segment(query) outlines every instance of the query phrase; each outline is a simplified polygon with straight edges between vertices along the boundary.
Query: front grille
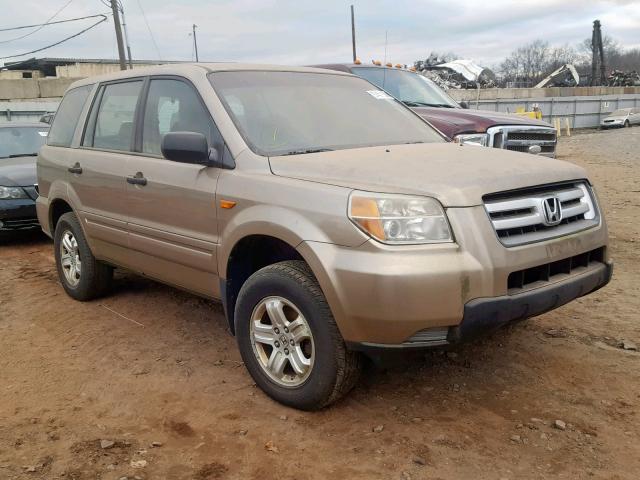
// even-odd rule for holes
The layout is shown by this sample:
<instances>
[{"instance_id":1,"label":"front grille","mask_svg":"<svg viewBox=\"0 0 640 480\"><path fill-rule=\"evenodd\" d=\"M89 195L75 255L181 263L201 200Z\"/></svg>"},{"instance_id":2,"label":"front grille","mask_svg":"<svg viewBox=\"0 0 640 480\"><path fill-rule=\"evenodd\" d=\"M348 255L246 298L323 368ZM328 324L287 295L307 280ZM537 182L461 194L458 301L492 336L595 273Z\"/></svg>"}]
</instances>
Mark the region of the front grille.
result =
<instances>
[{"instance_id":1,"label":"front grille","mask_svg":"<svg viewBox=\"0 0 640 480\"><path fill-rule=\"evenodd\" d=\"M508 277L508 294L516 294L523 290L543 286L545 282L551 282L559 280L568 275L577 274L595 265L604 263L604 246L600 248L567 258L549 263L513 272Z\"/></svg>"},{"instance_id":2,"label":"front grille","mask_svg":"<svg viewBox=\"0 0 640 480\"><path fill-rule=\"evenodd\" d=\"M598 225L599 217L592 195L590 187L583 181L540 186L486 195L483 198L487 213L501 243L508 247L545 240L566 235ZM549 213L545 204L557 205L558 212L555 217Z\"/></svg>"},{"instance_id":3,"label":"front grille","mask_svg":"<svg viewBox=\"0 0 640 480\"><path fill-rule=\"evenodd\" d=\"M506 149L519 152L525 153L529 153L530 145L509 145ZM542 145L540 154L549 154L550 157L555 151L555 145Z\"/></svg>"},{"instance_id":4,"label":"front grille","mask_svg":"<svg viewBox=\"0 0 640 480\"><path fill-rule=\"evenodd\" d=\"M30 218L26 219L18 219L4 220L0 220L0 229L7 230L23 230L36 228L40 228L37 218Z\"/></svg>"},{"instance_id":5,"label":"front grille","mask_svg":"<svg viewBox=\"0 0 640 480\"><path fill-rule=\"evenodd\" d=\"M490 137L489 144L496 148L500 148L519 152L528 153L531 146L539 146L541 150L540 155L551 157L555 157L556 139L557 141L555 128L547 127L511 126L499 126L489 128L487 131Z\"/></svg>"}]
</instances>

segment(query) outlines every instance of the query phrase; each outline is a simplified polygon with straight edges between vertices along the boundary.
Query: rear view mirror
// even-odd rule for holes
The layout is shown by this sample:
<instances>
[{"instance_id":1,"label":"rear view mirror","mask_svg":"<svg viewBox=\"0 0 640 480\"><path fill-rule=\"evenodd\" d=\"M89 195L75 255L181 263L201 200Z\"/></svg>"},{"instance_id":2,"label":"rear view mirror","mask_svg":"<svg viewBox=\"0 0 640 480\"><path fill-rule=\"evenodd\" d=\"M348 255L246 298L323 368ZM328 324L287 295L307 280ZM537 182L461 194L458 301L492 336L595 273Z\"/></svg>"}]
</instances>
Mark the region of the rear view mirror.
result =
<instances>
[{"instance_id":1,"label":"rear view mirror","mask_svg":"<svg viewBox=\"0 0 640 480\"><path fill-rule=\"evenodd\" d=\"M209 149L207 139L202 133L192 132L170 132L163 135L161 146L161 152L166 159L178 162L209 165Z\"/></svg>"},{"instance_id":2,"label":"rear view mirror","mask_svg":"<svg viewBox=\"0 0 640 480\"><path fill-rule=\"evenodd\" d=\"M462 109L469 109L469 105L467 101L462 101L459 103Z\"/></svg>"}]
</instances>

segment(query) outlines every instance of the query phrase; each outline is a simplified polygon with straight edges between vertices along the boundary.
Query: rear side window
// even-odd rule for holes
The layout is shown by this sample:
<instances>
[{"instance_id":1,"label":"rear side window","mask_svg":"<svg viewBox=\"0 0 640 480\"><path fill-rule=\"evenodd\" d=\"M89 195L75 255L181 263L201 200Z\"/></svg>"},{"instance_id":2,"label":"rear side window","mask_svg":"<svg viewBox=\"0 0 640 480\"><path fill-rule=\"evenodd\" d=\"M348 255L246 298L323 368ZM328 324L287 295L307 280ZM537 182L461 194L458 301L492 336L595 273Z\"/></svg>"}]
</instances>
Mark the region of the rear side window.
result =
<instances>
[{"instance_id":1,"label":"rear side window","mask_svg":"<svg viewBox=\"0 0 640 480\"><path fill-rule=\"evenodd\" d=\"M150 85L145 109L142 142L142 152L157 155L161 154L161 144L162 136L168 132L185 131L202 133L207 139L211 147L213 143L219 143L221 139L215 138L217 131L213 125L211 117L192 86L182 81L170 79L152 79Z\"/></svg>"},{"instance_id":2,"label":"rear side window","mask_svg":"<svg viewBox=\"0 0 640 480\"><path fill-rule=\"evenodd\" d=\"M92 88L92 84L73 89L66 93L59 106L55 115L52 127L49 133L47 143L48 145L64 147L70 147L75 130L85 103Z\"/></svg>"},{"instance_id":3,"label":"rear side window","mask_svg":"<svg viewBox=\"0 0 640 480\"><path fill-rule=\"evenodd\" d=\"M143 82L140 80L110 84L104 86L100 96L99 105L94 105L91 115L89 127L83 143L86 146L91 146L95 148L111 150L127 151L131 150L134 128L136 106Z\"/></svg>"}]
</instances>

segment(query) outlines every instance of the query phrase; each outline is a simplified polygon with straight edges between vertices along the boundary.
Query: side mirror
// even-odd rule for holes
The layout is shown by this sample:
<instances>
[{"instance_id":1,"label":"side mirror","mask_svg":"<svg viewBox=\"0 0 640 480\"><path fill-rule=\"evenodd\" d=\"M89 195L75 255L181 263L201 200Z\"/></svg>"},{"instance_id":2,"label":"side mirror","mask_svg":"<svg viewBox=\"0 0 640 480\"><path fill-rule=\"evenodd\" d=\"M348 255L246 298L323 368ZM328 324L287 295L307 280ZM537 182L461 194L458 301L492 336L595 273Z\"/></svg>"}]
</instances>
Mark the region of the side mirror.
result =
<instances>
[{"instance_id":1,"label":"side mirror","mask_svg":"<svg viewBox=\"0 0 640 480\"><path fill-rule=\"evenodd\" d=\"M210 161L209 157L210 155L208 143L206 138L202 133L192 132L168 132L163 136L161 146L161 152L166 159L178 162L196 164L209 165Z\"/></svg>"},{"instance_id":2,"label":"side mirror","mask_svg":"<svg viewBox=\"0 0 640 480\"><path fill-rule=\"evenodd\" d=\"M468 102L463 100L458 104L460 105L462 109L469 109L469 105Z\"/></svg>"}]
</instances>

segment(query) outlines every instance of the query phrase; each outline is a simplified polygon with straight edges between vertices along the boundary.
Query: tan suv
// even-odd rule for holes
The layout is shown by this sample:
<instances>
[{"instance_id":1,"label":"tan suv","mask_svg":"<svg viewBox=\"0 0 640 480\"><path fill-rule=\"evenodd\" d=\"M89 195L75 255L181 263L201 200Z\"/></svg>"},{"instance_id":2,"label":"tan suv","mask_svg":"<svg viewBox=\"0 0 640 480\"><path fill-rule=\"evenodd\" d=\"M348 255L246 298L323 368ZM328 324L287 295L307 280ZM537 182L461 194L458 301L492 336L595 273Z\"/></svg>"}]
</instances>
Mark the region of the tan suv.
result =
<instances>
[{"instance_id":1,"label":"tan suv","mask_svg":"<svg viewBox=\"0 0 640 480\"><path fill-rule=\"evenodd\" d=\"M449 143L409 109L363 79L344 73L318 69L232 64L196 64L141 69L77 81L67 91L38 160L39 196L36 207L43 230L54 238L55 257L61 284L71 297L85 301L107 292L114 267L122 267L203 296L222 300L231 332L236 335L244 363L257 384L277 401L302 409L322 408L349 390L357 379L363 352L421 348L458 343L511 321L537 315L597 289L609 281L612 268L607 249L607 229L593 189L583 169L558 160L505 151Z\"/></svg>"}]
</instances>

